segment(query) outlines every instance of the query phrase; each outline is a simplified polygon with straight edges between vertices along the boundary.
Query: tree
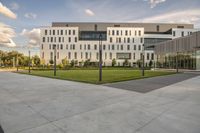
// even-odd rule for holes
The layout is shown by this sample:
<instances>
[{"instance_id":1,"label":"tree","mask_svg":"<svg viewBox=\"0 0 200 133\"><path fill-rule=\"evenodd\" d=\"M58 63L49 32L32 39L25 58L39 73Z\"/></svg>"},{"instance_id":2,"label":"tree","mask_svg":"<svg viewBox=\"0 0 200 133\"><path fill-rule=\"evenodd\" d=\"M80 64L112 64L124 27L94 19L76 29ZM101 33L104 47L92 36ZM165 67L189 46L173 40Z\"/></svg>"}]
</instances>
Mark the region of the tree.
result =
<instances>
[{"instance_id":1,"label":"tree","mask_svg":"<svg viewBox=\"0 0 200 133\"><path fill-rule=\"evenodd\" d=\"M87 67L90 65L90 60L89 59L84 62L84 66Z\"/></svg>"},{"instance_id":2,"label":"tree","mask_svg":"<svg viewBox=\"0 0 200 133\"><path fill-rule=\"evenodd\" d=\"M138 67L141 68L142 64L142 60L140 58L138 61L137 59L137 63L136 61Z\"/></svg>"},{"instance_id":3,"label":"tree","mask_svg":"<svg viewBox=\"0 0 200 133\"><path fill-rule=\"evenodd\" d=\"M49 62L52 66L54 62L53 60L49 60Z\"/></svg>"},{"instance_id":4,"label":"tree","mask_svg":"<svg viewBox=\"0 0 200 133\"><path fill-rule=\"evenodd\" d=\"M150 60L149 65L150 69L151 68L153 64L152 60Z\"/></svg>"},{"instance_id":5,"label":"tree","mask_svg":"<svg viewBox=\"0 0 200 133\"><path fill-rule=\"evenodd\" d=\"M72 68L73 67L75 66L75 61L73 60L72 59L70 64Z\"/></svg>"},{"instance_id":6,"label":"tree","mask_svg":"<svg viewBox=\"0 0 200 133\"><path fill-rule=\"evenodd\" d=\"M129 64L128 58L127 60L126 58L123 64L124 66L128 66Z\"/></svg>"},{"instance_id":7,"label":"tree","mask_svg":"<svg viewBox=\"0 0 200 133\"><path fill-rule=\"evenodd\" d=\"M37 66L41 65L40 64L40 59L38 55L36 55L32 57L33 63Z\"/></svg>"},{"instance_id":8,"label":"tree","mask_svg":"<svg viewBox=\"0 0 200 133\"><path fill-rule=\"evenodd\" d=\"M68 62L67 58L63 58L65 59L62 59L62 63L64 67L69 66L69 60Z\"/></svg>"},{"instance_id":9,"label":"tree","mask_svg":"<svg viewBox=\"0 0 200 133\"><path fill-rule=\"evenodd\" d=\"M116 64L116 59L114 59L116 58L112 59L112 66L115 66Z\"/></svg>"}]
</instances>

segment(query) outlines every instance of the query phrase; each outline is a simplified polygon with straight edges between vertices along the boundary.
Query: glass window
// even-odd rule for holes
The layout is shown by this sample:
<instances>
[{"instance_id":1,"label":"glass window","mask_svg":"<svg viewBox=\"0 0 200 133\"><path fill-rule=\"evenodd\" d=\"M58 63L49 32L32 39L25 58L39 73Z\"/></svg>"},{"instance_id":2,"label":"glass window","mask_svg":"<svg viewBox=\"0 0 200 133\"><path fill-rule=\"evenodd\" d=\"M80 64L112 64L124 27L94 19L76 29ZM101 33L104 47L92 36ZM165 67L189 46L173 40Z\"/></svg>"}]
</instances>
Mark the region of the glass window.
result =
<instances>
[{"instance_id":1,"label":"glass window","mask_svg":"<svg viewBox=\"0 0 200 133\"><path fill-rule=\"evenodd\" d=\"M63 35L63 30L61 30L61 35Z\"/></svg>"},{"instance_id":2,"label":"glass window","mask_svg":"<svg viewBox=\"0 0 200 133\"><path fill-rule=\"evenodd\" d=\"M112 31L112 35L115 35L115 31L113 29Z\"/></svg>"},{"instance_id":3,"label":"glass window","mask_svg":"<svg viewBox=\"0 0 200 133\"><path fill-rule=\"evenodd\" d=\"M45 42L45 37L43 37L43 42Z\"/></svg>"},{"instance_id":4,"label":"glass window","mask_svg":"<svg viewBox=\"0 0 200 133\"><path fill-rule=\"evenodd\" d=\"M53 35L55 35L55 30L53 30Z\"/></svg>"},{"instance_id":5,"label":"glass window","mask_svg":"<svg viewBox=\"0 0 200 133\"><path fill-rule=\"evenodd\" d=\"M127 45L127 50L130 50L130 45Z\"/></svg>"},{"instance_id":6,"label":"glass window","mask_svg":"<svg viewBox=\"0 0 200 133\"><path fill-rule=\"evenodd\" d=\"M45 35L47 35L47 30L45 30Z\"/></svg>"},{"instance_id":7,"label":"glass window","mask_svg":"<svg viewBox=\"0 0 200 133\"><path fill-rule=\"evenodd\" d=\"M60 47L61 51L63 48L63 44L61 44Z\"/></svg>"},{"instance_id":8,"label":"glass window","mask_svg":"<svg viewBox=\"0 0 200 133\"><path fill-rule=\"evenodd\" d=\"M75 37L75 42L77 42L77 37Z\"/></svg>"},{"instance_id":9,"label":"glass window","mask_svg":"<svg viewBox=\"0 0 200 133\"><path fill-rule=\"evenodd\" d=\"M73 30L73 35L75 35L75 30Z\"/></svg>"},{"instance_id":10,"label":"glass window","mask_svg":"<svg viewBox=\"0 0 200 133\"><path fill-rule=\"evenodd\" d=\"M71 42L71 37L69 37L68 40L68 42Z\"/></svg>"},{"instance_id":11,"label":"glass window","mask_svg":"<svg viewBox=\"0 0 200 133\"><path fill-rule=\"evenodd\" d=\"M103 45L103 50L106 50L106 45Z\"/></svg>"},{"instance_id":12,"label":"glass window","mask_svg":"<svg viewBox=\"0 0 200 133\"><path fill-rule=\"evenodd\" d=\"M113 44L112 46L112 50L114 50L115 49Z\"/></svg>"},{"instance_id":13,"label":"glass window","mask_svg":"<svg viewBox=\"0 0 200 133\"><path fill-rule=\"evenodd\" d=\"M77 59L77 53L75 51L74 56L74 58Z\"/></svg>"},{"instance_id":14,"label":"glass window","mask_svg":"<svg viewBox=\"0 0 200 133\"><path fill-rule=\"evenodd\" d=\"M68 52L68 59L71 59L71 52Z\"/></svg>"},{"instance_id":15,"label":"glass window","mask_svg":"<svg viewBox=\"0 0 200 133\"><path fill-rule=\"evenodd\" d=\"M136 45L134 45L134 50L136 50Z\"/></svg>"},{"instance_id":16,"label":"glass window","mask_svg":"<svg viewBox=\"0 0 200 133\"><path fill-rule=\"evenodd\" d=\"M69 35L71 35L71 30L69 30Z\"/></svg>"},{"instance_id":17,"label":"glass window","mask_svg":"<svg viewBox=\"0 0 200 133\"><path fill-rule=\"evenodd\" d=\"M110 53L110 59L112 59L112 53Z\"/></svg>"},{"instance_id":18,"label":"glass window","mask_svg":"<svg viewBox=\"0 0 200 133\"><path fill-rule=\"evenodd\" d=\"M90 44L88 44L88 50L90 50Z\"/></svg>"},{"instance_id":19,"label":"glass window","mask_svg":"<svg viewBox=\"0 0 200 133\"><path fill-rule=\"evenodd\" d=\"M123 45L121 45L121 50L123 50Z\"/></svg>"},{"instance_id":20,"label":"glass window","mask_svg":"<svg viewBox=\"0 0 200 133\"><path fill-rule=\"evenodd\" d=\"M110 43L112 43L112 37L110 37Z\"/></svg>"},{"instance_id":21,"label":"glass window","mask_svg":"<svg viewBox=\"0 0 200 133\"><path fill-rule=\"evenodd\" d=\"M94 45L94 50L97 50L97 45Z\"/></svg>"}]
</instances>

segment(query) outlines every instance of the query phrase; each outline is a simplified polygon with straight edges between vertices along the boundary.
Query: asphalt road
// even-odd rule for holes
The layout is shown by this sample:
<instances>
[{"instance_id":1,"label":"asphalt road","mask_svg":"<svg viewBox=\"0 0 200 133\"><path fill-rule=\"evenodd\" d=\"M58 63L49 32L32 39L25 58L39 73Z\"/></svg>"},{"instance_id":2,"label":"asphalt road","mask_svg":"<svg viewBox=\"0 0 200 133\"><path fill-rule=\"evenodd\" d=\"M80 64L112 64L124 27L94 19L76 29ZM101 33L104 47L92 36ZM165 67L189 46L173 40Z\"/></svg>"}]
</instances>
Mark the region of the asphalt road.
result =
<instances>
[{"instance_id":1,"label":"asphalt road","mask_svg":"<svg viewBox=\"0 0 200 133\"><path fill-rule=\"evenodd\" d=\"M105 84L105 86L107 86L122 89L127 90L134 91L142 93L146 93L163 87L180 82L197 76L200 75L199 73L179 73L181 74L176 74L164 76L161 76L150 78L135 80L124 81L120 82L112 83Z\"/></svg>"}]
</instances>

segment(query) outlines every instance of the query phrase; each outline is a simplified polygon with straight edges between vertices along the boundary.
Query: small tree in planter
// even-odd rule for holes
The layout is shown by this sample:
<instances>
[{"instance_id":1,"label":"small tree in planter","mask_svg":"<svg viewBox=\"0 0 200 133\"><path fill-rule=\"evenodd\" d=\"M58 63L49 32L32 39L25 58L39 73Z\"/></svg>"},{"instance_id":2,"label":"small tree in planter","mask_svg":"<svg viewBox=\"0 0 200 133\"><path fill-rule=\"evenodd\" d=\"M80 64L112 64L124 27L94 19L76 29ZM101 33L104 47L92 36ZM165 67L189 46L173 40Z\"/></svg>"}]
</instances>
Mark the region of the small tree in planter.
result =
<instances>
[{"instance_id":1,"label":"small tree in planter","mask_svg":"<svg viewBox=\"0 0 200 133\"><path fill-rule=\"evenodd\" d=\"M149 65L149 66L151 69L153 64L152 60L150 60Z\"/></svg>"}]
</instances>

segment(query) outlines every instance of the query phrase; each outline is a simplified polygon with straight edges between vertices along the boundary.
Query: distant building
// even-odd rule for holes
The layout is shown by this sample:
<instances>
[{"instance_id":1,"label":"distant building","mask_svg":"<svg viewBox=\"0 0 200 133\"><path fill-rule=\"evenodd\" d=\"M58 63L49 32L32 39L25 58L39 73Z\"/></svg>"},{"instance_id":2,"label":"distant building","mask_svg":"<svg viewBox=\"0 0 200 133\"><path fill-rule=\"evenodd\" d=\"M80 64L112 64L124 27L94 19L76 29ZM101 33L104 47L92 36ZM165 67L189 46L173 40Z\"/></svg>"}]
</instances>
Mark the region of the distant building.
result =
<instances>
[{"instance_id":1,"label":"distant building","mask_svg":"<svg viewBox=\"0 0 200 133\"><path fill-rule=\"evenodd\" d=\"M111 66L112 62L112 59L116 59L117 66L122 66L125 60L128 59L130 66L135 66L140 59L141 61L143 53L145 54L145 62L148 67L149 61L154 61L155 59L154 53L153 49L157 43L166 41L183 36L189 35L196 31L192 24L170 24L148 23L86 23L58 22L54 22L51 27L45 27L41 28L41 34L40 55L42 59L44 59L46 64L48 64L50 60L53 60L54 52L53 45L56 45L56 49L57 63L61 63L62 59L66 58L69 62L72 60L76 60L81 63L89 59L92 62L98 62L99 58L99 38L100 34L102 35L103 53L103 66Z\"/></svg>"},{"instance_id":2,"label":"distant building","mask_svg":"<svg viewBox=\"0 0 200 133\"><path fill-rule=\"evenodd\" d=\"M200 70L200 31L196 32L191 34L191 35L174 39L169 41L158 43L155 48L156 59L157 65L158 67L169 68L175 68L177 67L181 69L193 69Z\"/></svg>"}]
</instances>

